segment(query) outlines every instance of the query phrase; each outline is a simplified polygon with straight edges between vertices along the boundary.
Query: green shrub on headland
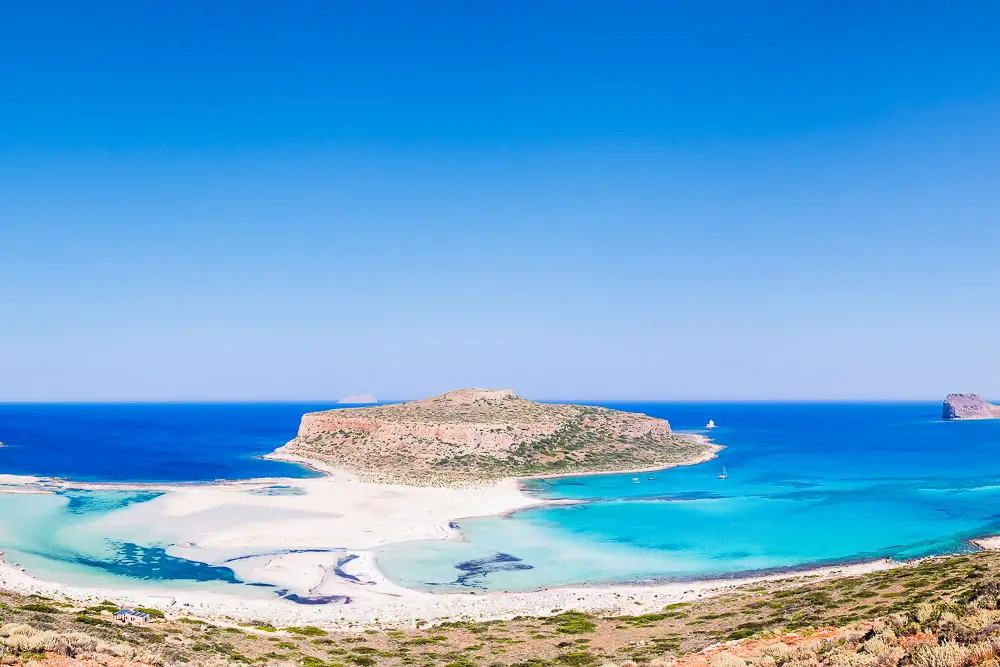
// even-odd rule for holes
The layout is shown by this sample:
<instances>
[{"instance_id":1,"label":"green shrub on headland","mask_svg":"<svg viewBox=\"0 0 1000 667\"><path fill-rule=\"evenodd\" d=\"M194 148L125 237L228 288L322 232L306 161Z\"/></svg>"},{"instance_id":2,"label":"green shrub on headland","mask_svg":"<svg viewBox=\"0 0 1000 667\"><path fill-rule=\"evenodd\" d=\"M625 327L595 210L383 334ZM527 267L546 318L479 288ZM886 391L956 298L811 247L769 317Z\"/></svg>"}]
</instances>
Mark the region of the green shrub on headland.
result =
<instances>
[{"instance_id":1,"label":"green shrub on headland","mask_svg":"<svg viewBox=\"0 0 1000 667\"><path fill-rule=\"evenodd\" d=\"M327 632L319 628L312 626L303 626L299 627L288 627L284 628L285 631L296 634L306 636L326 636Z\"/></svg>"}]
</instances>

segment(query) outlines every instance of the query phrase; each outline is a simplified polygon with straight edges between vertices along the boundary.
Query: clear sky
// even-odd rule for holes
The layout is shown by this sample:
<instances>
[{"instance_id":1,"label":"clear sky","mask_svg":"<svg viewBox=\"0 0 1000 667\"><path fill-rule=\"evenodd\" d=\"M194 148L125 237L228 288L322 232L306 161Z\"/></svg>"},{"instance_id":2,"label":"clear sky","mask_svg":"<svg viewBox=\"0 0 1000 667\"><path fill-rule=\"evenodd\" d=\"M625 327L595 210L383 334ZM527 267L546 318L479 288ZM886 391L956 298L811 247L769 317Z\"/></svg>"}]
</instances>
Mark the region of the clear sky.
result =
<instances>
[{"instance_id":1,"label":"clear sky","mask_svg":"<svg viewBox=\"0 0 1000 667\"><path fill-rule=\"evenodd\" d=\"M384 398L413 398L464 386L511 387L527 397L578 399L711 399L938 398L953 390L1000 397L1000 6L994 2L715 1L649 2L204 2L200 0L6 3L0 20L0 400L323 399L366 390Z\"/></svg>"}]
</instances>

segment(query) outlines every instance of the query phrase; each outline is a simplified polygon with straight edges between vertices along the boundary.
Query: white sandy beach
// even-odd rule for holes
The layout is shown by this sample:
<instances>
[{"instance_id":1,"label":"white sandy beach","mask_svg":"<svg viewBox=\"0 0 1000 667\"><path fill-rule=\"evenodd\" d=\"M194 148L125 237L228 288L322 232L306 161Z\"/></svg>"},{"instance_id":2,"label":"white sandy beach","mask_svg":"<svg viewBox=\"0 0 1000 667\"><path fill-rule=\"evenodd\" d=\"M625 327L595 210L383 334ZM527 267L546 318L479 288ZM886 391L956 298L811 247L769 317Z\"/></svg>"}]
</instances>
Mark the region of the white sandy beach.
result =
<instances>
[{"instance_id":1,"label":"white sandy beach","mask_svg":"<svg viewBox=\"0 0 1000 667\"><path fill-rule=\"evenodd\" d=\"M974 545L986 551L1000 551L1000 536L984 536L986 537L977 538L969 541Z\"/></svg>"},{"instance_id":2,"label":"white sandy beach","mask_svg":"<svg viewBox=\"0 0 1000 667\"><path fill-rule=\"evenodd\" d=\"M27 476L8 474L0 474L0 485L23 485L36 483L42 480L40 478L32 476Z\"/></svg>"},{"instance_id":3,"label":"white sandy beach","mask_svg":"<svg viewBox=\"0 0 1000 667\"><path fill-rule=\"evenodd\" d=\"M87 530L110 538L139 536L151 542L169 544L170 555L230 567L242 581L269 584L306 597L350 597L350 605L301 605L273 598L262 600L195 590L81 588L37 579L8 563L0 563L0 588L80 599L110 598L157 606L169 605L170 598L176 598L174 606L217 615L263 618L290 625L298 619L332 623L342 617L361 622L385 617L394 606L397 620L434 615L441 596L407 590L392 583L377 570L370 549L383 544L412 540L460 537L450 522L460 518L502 514L545 502L520 492L516 479L470 489L414 487L365 483L346 473L327 469L324 477L308 479L270 479L207 485L140 485L76 483L28 477L4 476L2 491L22 493L49 493L56 489L144 489L164 492L160 497L112 512L86 525ZM337 565L342 565L337 576L331 574ZM409 609L416 602L422 611ZM318 552L288 552L313 549Z\"/></svg>"},{"instance_id":4,"label":"white sandy beach","mask_svg":"<svg viewBox=\"0 0 1000 667\"><path fill-rule=\"evenodd\" d=\"M517 615L542 615L566 609L647 613L668 604L715 593L752 581L807 576L839 576L899 566L885 561L750 578L661 584L569 587L522 593L430 593L403 588L389 581L377 568L371 550L381 545L411 540L461 538L451 522L464 518L502 514L548 502L524 494L512 478L487 487L441 488L372 484L333 469L323 477L308 479L273 479L205 485L93 485L32 478L4 477L5 488L48 493L55 488L140 488L164 491L160 497L110 512L86 525L87 530L110 538L135 539L137 535L151 543L169 544L168 553L192 560L229 567L243 581L272 585L303 597L336 599L328 604L300 604L275 597L260 598L196 589L137 588L133 589L88 588L43 581L0 559L0 588L92 602L103 599L213 617L265 620L283 626L306 623L337 627L378 623L413 624L417 619L432 622L458 618L485 619L510 618ZM348 605L336 600L338 596L351 599Z\"/></svg>"},{"instance_id":5,"label":"white sandy beach","mask_svg":"<svg viewBox=\"0 0 1000 667\"><path fill-rule=\"evenodd\" d=\"M26 594L37 594L92 603L110 598L118 603L156 607L173 614L239 621L260 620L283 626L310 624L333 628L361 628L373 626L412 626L420 620L432 624L449 620L509 619L519 615L545 616L562 610L597 611L626 614L642 614L660 611L664 605L720 594L749 583L787 579L814 580L855 575L910 565L883 560L859 564L736 579L684 582L639 586L625 585L557 588L527 593L431 594L400 588L384 580L370 561L360 560L356 568L347 571L375 584L342 584L328 588L325 592L335 591L352 596L351 604L301 605L283 600L262 600L202 591L181 591L166 593L162 590L82 588L38 580L0 560L0 587ZM317 575L329 567L330 561L307 558L261 565L276 570L285 565L293 566L293 577L305 576L297 569L303 566Z\"/></svg>"}]
</instances>

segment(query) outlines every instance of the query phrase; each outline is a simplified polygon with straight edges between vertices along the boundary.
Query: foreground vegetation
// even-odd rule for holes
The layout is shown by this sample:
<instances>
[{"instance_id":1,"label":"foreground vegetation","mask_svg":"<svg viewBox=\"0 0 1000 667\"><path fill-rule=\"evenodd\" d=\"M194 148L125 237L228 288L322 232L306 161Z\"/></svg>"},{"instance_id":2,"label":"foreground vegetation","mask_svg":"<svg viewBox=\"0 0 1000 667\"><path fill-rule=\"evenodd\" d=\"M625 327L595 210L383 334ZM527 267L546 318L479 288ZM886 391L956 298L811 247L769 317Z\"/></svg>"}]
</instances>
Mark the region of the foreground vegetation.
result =
<instances>
[{"instance_id":1,"label":"foreground vegetation","mask_svg":"<svg viewBox=\"0 0 1000 667\"><path fill-rule=\"evenodd\" d=\"M265 624L227 624L168 614L141 628L114 625L109 614L117 607L112 601L89 607L36 597L27 598L0 593L0 663L67 664L66 657L104 665L133 664L282 664L312 667L335 666L414 665L422 667L599 667L603 665L703 665L707 667L906 667L970 667L1000 663L1000 554L979 553L931 560L905 568L833 580L781 581L740 587L724 595L687 604L672 604L653 614L632 616L589 614L553 609L553 616L490 622L456 622L432 627L367 629L353 632L329 632L313 627L276 628Z\"/></svg>"}]
</instances>

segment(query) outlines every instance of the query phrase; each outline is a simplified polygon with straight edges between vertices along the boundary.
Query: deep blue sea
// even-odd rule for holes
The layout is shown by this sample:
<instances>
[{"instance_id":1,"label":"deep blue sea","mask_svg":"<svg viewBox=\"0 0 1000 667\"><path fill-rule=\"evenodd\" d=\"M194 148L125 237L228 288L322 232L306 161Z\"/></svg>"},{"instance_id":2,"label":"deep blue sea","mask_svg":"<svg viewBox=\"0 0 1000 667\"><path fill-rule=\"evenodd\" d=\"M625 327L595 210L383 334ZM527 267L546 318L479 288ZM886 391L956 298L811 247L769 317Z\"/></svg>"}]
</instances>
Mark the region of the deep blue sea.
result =
<instances>
[{"instance_id":1,"label":"deep blue sea","mask_svg":"<svg viewBox=\"0 0 1000 667\"><path fill-rule=\"evenodd\" d=\"M0 473L63 477L79 481L157 482L229 480L279 476L304 478L315 474L298 465L259 459L294 437L303 413L336 407L330 403L192 404L136 404L0 404L0 441L8 446L0 448Z\"/></svg>"},{"instance_id":2,"label":"deep blue sea","mask_svg":"<svg viewBox=\"0 0 1000 667\"><path fill-rule=\"evenodd\" d=\"M528 510L511 516L460 520L466 540L413 542L386 546L376 553L380 567L399 584L430 590L527 590L552 585L710 577L889 556L903 558L971 549L967 539L1000 531L1000 421L942 422L939 402L871 404L833 403L602 403L610 407L668 418L676 430L700 432L710 418L720 426L708 434L726 449L710 463L649 473L565 478L528 482L525 488L546 498L582 500L581 504ZM317 404L166 405L3 405L0 414L0 473L51 475L91 481L199 481L313 474L300 467L256 458L292 438L302 413L334 406ZM188 581L233 584L231 571L168 556L163 545L104 540L87 529L98 517L126 504L147 501L152 495L117 492L75 492L54 496L0 495L0 548L18 555L30 570L51 578L71 575L74 582L140 579L177 583ZM729 478L717 479L724 464Z\"/></svg>"}]
</instances>

